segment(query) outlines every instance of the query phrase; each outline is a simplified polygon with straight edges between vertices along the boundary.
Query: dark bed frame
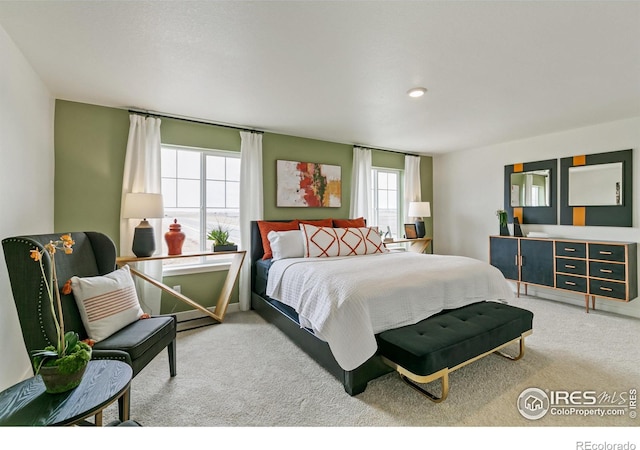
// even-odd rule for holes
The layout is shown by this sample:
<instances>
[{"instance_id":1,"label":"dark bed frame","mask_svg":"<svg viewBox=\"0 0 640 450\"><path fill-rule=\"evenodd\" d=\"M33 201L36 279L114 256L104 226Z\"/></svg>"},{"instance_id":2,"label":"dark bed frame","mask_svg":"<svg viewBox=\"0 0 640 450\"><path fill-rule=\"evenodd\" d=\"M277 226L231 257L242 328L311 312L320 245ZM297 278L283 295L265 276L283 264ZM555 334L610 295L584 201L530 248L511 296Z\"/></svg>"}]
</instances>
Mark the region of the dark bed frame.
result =
<instances>
[{"instance_id":1,"label":"dark bed frame","mask_svg":"<svg viewBox=\"0 0 640 450\"><path fill-rule=\"evenodd\" d=\"M381 357L376 354L360 366L348 372L340 367L334 357L327 343L317 337L309 330L300 326L295 311L288 307L264 295L256 293L256 262L262 259L264 253L260 231L256 221L251 221L251 248L252 286L251 305L264 319L273 324L292 340L295 344L342 383L346 392L351 395L357 395L365 390L368 382L394 370L382 361ZM271 222L286 222L290 220L274 220Z\"/></svg>"}]
</instances>

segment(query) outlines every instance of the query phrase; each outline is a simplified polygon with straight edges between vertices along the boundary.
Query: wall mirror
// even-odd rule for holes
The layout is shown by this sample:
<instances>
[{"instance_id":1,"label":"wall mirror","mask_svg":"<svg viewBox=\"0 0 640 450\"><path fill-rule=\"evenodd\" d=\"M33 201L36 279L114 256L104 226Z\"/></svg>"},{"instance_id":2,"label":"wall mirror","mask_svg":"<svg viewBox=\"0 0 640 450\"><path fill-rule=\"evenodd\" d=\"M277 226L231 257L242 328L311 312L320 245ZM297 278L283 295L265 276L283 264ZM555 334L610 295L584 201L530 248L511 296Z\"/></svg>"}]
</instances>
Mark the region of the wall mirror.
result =
<instances>
[{"instance_id":1,"label":"wall mirror","mask_svg":"<svg viewBox=\"0 0 640 450\"><path fill-rule=\"evenodd\" d=\"M518 217L520 224L557 224L557 159L514 164L505 166L504 189L504 206L507 213L509 222L513 222L513 218Z\"/></svg>"},{"instance_id":2,"label":"wall mirror","mask_svg":"<svg viewBox=\"0 0 640 450\"><path fill-rule=\"evenodd\" d=\"M545 169L525 172L511 173L510 177L511 193L511 207L546 207L550 206L551 170Z\"/></svg>"},{"instance_id":3,"label":"wall mirror","mask_svg":"<svg viewBox=\"0 0 640 450\"><path fill-rule=\"evenodd\" d=\"M622 205L623 162L621 162L569 167L568 172L568 202L569 206L595 206Z\"/></svg>"},{"instance_id":4,"label":"wall mirror","mask_svg":"<svg viewBox=\"0 0 640 450\"><path fill-rule=\"evenodd\" d=\"M569 157L560 159L561 174L560 201L560 224L565 225L588 226L605 226L632 227L632 173L633 169L632 156L632 149L618 151Z\"/></svg>"}]
</instances>

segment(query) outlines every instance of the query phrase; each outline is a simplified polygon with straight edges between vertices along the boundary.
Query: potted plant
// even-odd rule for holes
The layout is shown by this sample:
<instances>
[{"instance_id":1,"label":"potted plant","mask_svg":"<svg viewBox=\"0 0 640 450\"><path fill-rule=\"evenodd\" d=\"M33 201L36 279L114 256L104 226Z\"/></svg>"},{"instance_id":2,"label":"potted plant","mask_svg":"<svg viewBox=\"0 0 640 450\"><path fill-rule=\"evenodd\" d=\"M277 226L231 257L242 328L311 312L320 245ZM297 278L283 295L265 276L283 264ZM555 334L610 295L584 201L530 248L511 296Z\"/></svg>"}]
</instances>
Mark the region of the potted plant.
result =
<instances>
[{"instance_id":1,"label":"potted plant","mask_svg":"<svg viewBox=\"0 0 640 450\"><path fill-rule=\"evenodd\" d=\"M80 341L77 333L72 331L65 332L61 298L58 288L55 257L58 250L68 254L73 252L72 246L74 242L69 234L65 234L56 241L51 241L40 250L36 249L30 251L30 257L35 261L39 262L55 325L57 337L55 345L48 346L43 349L32 351L32 356L35 374L42 377L47 392L52 393L64 392L77 387L80 383L87 365L91 357L92 349L87 343ZM52 261L50 277L46 276L43 263L43 256L46 251ZM67 282L62 289L64 295L71 292L70 282Z\"/></svg>"},{"instance_id":2,"label":"potted plant","mask_svg":"<svg viewBox=\"0 0 640 450\"><path fill-rule=\"evenodd\" d=\"M207 235L207 239L213 241L213 252L226 251L237 251L237 247L234 243L229 241L229 231L225 229L218 223L217 228L213 228Z\"/></svg>"},{"instance_id":3,"label":"potted plant","mask_svg":"<svg viewBox=\"0 0 640 450\"><path fill-rule=\"evenodd\" d=\"M502 209L500 209L496 211L496 215L497 215L499 219L500 231L500 235L503 236L510 236L510 235L507 224L508 217L506 211Z\"/></svg>"}]
</instances>

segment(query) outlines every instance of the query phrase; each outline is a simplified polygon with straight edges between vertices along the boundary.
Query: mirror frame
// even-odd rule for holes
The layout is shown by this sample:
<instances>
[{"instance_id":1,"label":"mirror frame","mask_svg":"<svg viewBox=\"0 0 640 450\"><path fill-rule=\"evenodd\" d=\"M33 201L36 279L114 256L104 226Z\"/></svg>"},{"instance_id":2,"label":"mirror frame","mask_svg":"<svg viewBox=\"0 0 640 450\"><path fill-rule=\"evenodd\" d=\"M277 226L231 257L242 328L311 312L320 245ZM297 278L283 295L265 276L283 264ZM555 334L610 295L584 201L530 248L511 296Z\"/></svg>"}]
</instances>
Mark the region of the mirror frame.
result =
<instances>
[{"instance_id":1,"label":"mirror frame","mask_svg":"<svg viewBox=\"0 0 640 450\"><path fill-rule=\"evenodd\" d=\"M557 224L557 169L558 163L557 159L546 160L508 165L505 166L504 183L504 208L507 213L509 222L513 222L514 216L518 217L520 224ZM549 170L550 176L549 194L550 206L534 206L512 207L510 199L511 193L511 174L521 172L537 171L535 170Z\"/></svg>"},{"instance_id":2,"label":"mirror frame","mask_svg":"<svg viewBox=\"0 0 640 450\"><path fill-rule=\"evenodd\" d=\"M633 210L632 187L632 174L633 170L632 149L562 158L560 162L561 178L560 225L588 226L602 226L631 227ZM584 206L569 206L568 202L569 184L569 168L584 165L594 165L618 162L623 162L622 201L622 205Z\"/></svg>"}]
</instances>

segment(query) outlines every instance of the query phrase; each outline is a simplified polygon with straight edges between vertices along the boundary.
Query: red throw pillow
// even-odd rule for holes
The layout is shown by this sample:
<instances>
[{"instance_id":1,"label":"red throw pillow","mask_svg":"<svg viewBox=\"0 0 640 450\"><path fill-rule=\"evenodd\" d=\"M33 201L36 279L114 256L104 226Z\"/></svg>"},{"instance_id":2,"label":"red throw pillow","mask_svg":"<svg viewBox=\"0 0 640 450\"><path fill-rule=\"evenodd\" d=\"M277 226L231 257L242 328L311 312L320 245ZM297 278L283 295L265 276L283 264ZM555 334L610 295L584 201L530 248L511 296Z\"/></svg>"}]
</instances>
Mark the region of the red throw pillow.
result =
<instances>
[{"instance_id":1,"label":"red throw pillow","mask_svg":"<svg viewBox=\"0 0 640 450\"><path fill-rule=\"evenodd\" d=\"M355 219L333 219L333 228L346 228L353 227L357 228L366 227L366 223L364 217L362 217Z\"/></svg>"},{"instance_id":2,"label":"red throw pillow","mask_svg":"<svg viewBox=\"0 0 640 450\"><path fill-rule=\"evenodd\" d=\"M270 259L273 257L268 235L269 231L284 231L299 230L298 220L294 220L289 222L278 222L262 221L258 221L258 225L260 232L263 246L264 254L262 259Z\"/></svg>"},{"instance_id":3,"label":"red throw pillow","mask_svg":"<svg viewBox=\"0 0 640 450\"><path fill-rule=\"evenodd\" d=\"M331 218L327 218L329 219L311 220L305 220L299 219L297 220L298 224L307 224L319 227L333 227L333 222Z\"/></svg>"}]
</instances>

